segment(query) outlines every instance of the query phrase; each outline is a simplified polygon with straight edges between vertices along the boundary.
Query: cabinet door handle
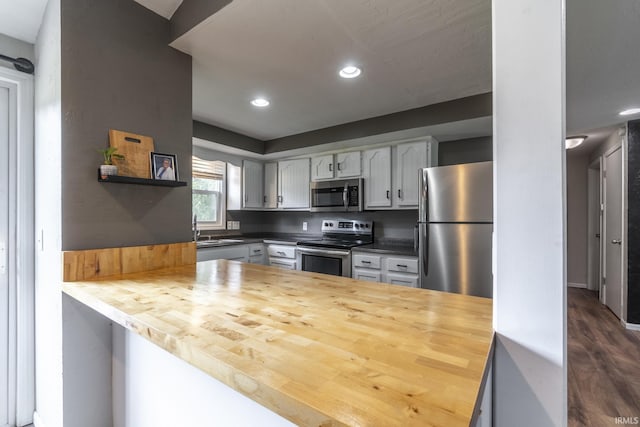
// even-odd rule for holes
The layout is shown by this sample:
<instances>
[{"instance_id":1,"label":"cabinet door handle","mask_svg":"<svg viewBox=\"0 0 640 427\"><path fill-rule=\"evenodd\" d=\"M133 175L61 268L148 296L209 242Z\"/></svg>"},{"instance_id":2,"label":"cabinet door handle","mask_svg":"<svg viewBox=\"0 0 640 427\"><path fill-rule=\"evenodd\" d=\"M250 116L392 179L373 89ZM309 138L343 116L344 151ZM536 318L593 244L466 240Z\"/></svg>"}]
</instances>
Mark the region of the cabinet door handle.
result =
<instances>
[{"instance_id":1,"label":"cabinet door handle","mask_svg":"<svg viewBox=\"0 0 640 427\"><path fill-rule=\"evenodd\" d=\"M278 196L277 200L278 200L279 203L282 203L283 202L283 198L282 196Z\"/></svg>"},{"instance_id":2,"label":"cabinet door handle","mask_svg":"<svg viewBox=\"0 0 640 427\"><path fill-rule=\"evenodd\" d=\"M403 268L407 268L408 267L407 265L397 264L397 267Z\"/></svg>"},{"instance_id":3,"label":"cabinet door handle","mask_svg":"<svg viewBox=\"0 0 640 427\"><path fill-rule=\"evenodd\" d=\"M342 170L341 169L341 163L339 162L338 161L337 166L338 171Z\"/></svg>"},{"instance_id":4,"label":"cabinet door handle","mask_svg":"<svg viewBox=\"0 0 640 427\"><path fill-rule=\"evenodd\" d=\"M401 189L398 189L398 198L402 199L400 198L402 198L401 192Z\"/></svg>"},{"instance_id":5,"label":"cabinet door handle","mask_svg":"<svg viewBox=\"0 0 640 427\"><path fill-rule=\"evenodd\" d=\"M366 264L371 264L371 261L361 260L361 263Z\"/></svg>"},{"instance_id":6,"label":"cabinet door handle","mask_svg":"<svg viewBox=\"0 0 640 427\"><path fill-rule=\"evenodd\" d=\"M267 195L263 196L263 203L265 203L266 205L267 201L267 196L265 196Z\"/></svg>"},{"instance_id":7,"label":"cabinet door handle","mask_svg":"<svg viewBox=\"0 0 640 427\"><path fill-rule=\"evenodd\" d=\"M390 192L388 189L386 192L386 198L389 199L390 199Z\"/></svg>"},{"instance_id":8,"label":"cabinet door handle","mask_svg":"<svg viewBox=\"0 0 640 427\"><path fill-rule=\"evenodd\" d=\"M333 170L333 164L331 163L329 163L329 171L332 172Z\"/></svg>"}]
</instances>

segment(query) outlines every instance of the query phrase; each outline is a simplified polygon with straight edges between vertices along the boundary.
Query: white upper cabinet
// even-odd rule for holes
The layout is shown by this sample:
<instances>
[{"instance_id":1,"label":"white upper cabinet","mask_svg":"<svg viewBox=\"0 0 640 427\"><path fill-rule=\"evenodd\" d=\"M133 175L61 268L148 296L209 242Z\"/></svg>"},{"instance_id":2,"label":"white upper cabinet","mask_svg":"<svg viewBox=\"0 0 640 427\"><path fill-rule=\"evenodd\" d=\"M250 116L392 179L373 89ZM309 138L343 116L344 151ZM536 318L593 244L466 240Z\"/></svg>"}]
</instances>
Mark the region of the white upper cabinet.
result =
<instances>
[{"instance_id":1,"label":"white upper cabinet","mask_svg":"<svg viewBox=\"0 0 640 427\"><path fill-rule=\"evenodd\" d=\"M264 185L263 208L274 209L278 207L278 164L274 162L270 163L266 163L264 166Z\"/></svg>"},{"instance_id":2,"label":"white upper cabinet","mask_svg":"<svg viewBox=\"0 0 640 427\"><path fill-rule=\"evenodd\" d=\"M264 176L264 168L262 163L249 160L243 160L243 208L247 209L256 208L262 208L263 204L264 184L263 186Z\"/></svg>"},{"instance_id":3,"label":"white upper cabinet","mask_svg":"<svg viewBox=\"0 0 640 427\"><path fill-rule=\"evenodd\" d=\"M370 209L384 207L389 207L392 205L391 196L391 147L383 147L363 151L363 158L364 198L365 209Z\"/></svg>"},{"instance_id":4,"label":"white upper cabinet","mask_svg":"<svg viewBox=\"0 0 640 427\"><path fill-rule=\"evenodd\" d=\"M429 144L425 141L400 144L396 147L396 153L394 165L395 171L395 177L394 184L395 190L394 195L394 206L401 208L408 207L417 208L419 201L419 187L418 170L430 166L428 155Z\"/></svg>"},{"instance_id":5,"label":"white upper cabinet","mask_svg":"<svg viewBox=\"0 0 640 427\"><path fill-rule=\"evenodd\" d=\"M334 177L334 169L333 154L326 155L318 156L311 158L311 178L313 181L326 179L330 179Z\"/></svg>"},{"instance_id":6,"label":"white upper cabinet","mask_svg":"<svg viewBox=\"0 0 640 427\"><path fill-rule=\"evenodd\" d=\"M278 162L278 207L285 209L308 209L310 204L310 197L309 193L310 189L310 175L309 158L304 159L286 160Z\"/></svg>"},{"instance_id":7,"label":"white upper cabinet","mask_svg":"<svg viewBox=\"0 0 640 427\"><path fill-rule=\"evenodd\" d=\"M357 177L361 176L361 151L356 151L354 152L340 153L336 155L335 169L336 177L340 178Z\"/></svg>"}]
</instances>

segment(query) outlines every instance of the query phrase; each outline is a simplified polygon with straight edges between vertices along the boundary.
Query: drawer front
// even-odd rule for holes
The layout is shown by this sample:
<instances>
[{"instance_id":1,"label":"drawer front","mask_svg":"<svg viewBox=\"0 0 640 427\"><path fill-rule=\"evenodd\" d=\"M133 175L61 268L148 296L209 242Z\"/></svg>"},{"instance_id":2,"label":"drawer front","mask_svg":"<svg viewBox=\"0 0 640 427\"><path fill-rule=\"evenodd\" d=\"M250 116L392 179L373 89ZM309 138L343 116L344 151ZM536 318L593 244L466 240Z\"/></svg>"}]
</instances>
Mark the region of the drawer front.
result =
<instances>
[{"instance_id":1,"label":"drawer front","mask_svg":"<svg viewBox=\"0 0 640 427\"><path fill-rule=\"evenodd\" d=\"M355 267L359 267L375 269L380 269L381 264L379 256L366 255L362 254L354 254L352 258L352 265Z\"/></svg>"},{"instance_id":2,"label":"drawer front","mask_svg":"<svg viewBox=\"0 0 640 427\"><path fill-rule=\"evenodd\" d=\"M259 243L249 244L249 256L251 257L256 256L260 256L264 254L264 245Z\"/></svg>"},{"instance_id":3,"label":"drawer front","mask_svg":"<svg viewBox=\"0 0 640 427\"><path fill-rule=\"evenodd\" d=\"M249 257L249 263L256 264L264 264L264 259L265 259L263 255L253 255Z\"/></svg>"},{"instance_id":4,"label":"drawer front","mask_svg":"<svg viewBox=\"0 0 640 427\"><path fill-rule=\"evenodd\" d=\"M268 255L271 257L279 257L286 258L295 259L296 255L296 246L274 245L269 245L268 250Z\"/></svg>"},{"instance_id":5,"label":"drawer front","mask_svg":"<svg viewBox=\"0 0 640 427\"><path fill-rule=\"evenodd\" d=\"M388 273L387 276L387 283L404 286L415 288L419 288L419 280L418 276L408 275L404 275Z\"/></svg>"},{"instance_id":6,"label":"drawer front","mask_svg":"<svg viewBox=\"0 0 640 427\"><path fill-rule=\"evenodd\" d=\"M418 262L417 258L387 258L387 270L392 271L410 273L418 274Z\"/></svg>"},{"instance_id":7,"label":"drawer front","mask_svg":"<svg viewBox=\"0 0 640 427\"><path fill-rule=\"evenodd\" d=\"M354 269L352 276L354 279L373 282L381 282L381 276L380 272L372 271L368 270Z\"/></svg>"},{"instance_id":8,"label":"drawer front","mask_svg":"<svg viewBox=\"0 0 640 427\"><path fill-rule=\"evenodd\" d=\"M291 260L290 259L278 258L270 258L268 263L272 266L284 269L291 270L296 270L296 263L295 259Z\"/></svg>"}]
</instances>

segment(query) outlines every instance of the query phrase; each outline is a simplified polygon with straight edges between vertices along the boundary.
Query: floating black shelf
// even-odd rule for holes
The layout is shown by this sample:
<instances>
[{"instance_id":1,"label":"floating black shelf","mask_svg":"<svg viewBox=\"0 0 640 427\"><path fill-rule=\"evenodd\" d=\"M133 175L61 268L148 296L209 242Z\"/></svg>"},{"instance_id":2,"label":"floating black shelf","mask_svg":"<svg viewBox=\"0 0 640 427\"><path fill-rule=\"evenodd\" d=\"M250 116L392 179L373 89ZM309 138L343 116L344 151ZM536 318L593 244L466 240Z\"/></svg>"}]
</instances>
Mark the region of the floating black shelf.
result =
<instances>
[{"instance_id":1,"label":"floating black shelf","mask_svg":"<svg viewBox=\"0 0 640 427\"><path fill-rule=\"evenodd\" d=\"M114 175L109 175L103 179L98 169L98 181L108 183L134 184L143 185L159 186L170 187L180 187L187 186L187 182L182 181L178 181L160 180L143 178L133 177Z\"/></svg>"}]
</instances>

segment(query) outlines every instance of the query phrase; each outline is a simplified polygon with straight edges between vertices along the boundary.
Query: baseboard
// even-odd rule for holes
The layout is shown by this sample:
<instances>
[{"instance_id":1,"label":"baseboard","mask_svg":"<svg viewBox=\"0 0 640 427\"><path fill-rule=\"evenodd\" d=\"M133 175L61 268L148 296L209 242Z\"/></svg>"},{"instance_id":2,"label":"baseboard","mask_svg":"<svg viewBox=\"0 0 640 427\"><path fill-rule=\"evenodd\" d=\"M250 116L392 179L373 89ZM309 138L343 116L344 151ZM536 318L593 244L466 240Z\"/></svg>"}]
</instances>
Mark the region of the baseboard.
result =
<instances>
[{"instance_id":1,"label":"baseboard","mask_svg":"<svg viewBox=\"0 0 640 427\"><path fill-rule=\"evenodd\" d=\"M568 287L578 288L582 288L586 289L588 288L586 284L582 283L577 283L569 282L567 283Z\"/></svg>"},{"instance_id":2,"label":"baseboard","mask_svg":"<svg viewBox=\"0 0 640 427\"><path fill-rule=\"evenodd\" d=\"M45 425L39 416L40 415L36 412L38 411L34 411L33 418L33 426L36 427L45 427Z\"/></svg>"},{"instance_id":3,"label":"baseboard","mask_svg":"<svg viewBox=\"0 0 640 427\"><path fill-rule=\"evenodd\" d=\"M640 331L640 324L626 323L628 322L623 321L622 324L623 322L624 327L628 330L636 331Z\"/></svg>"}]
</instances>

